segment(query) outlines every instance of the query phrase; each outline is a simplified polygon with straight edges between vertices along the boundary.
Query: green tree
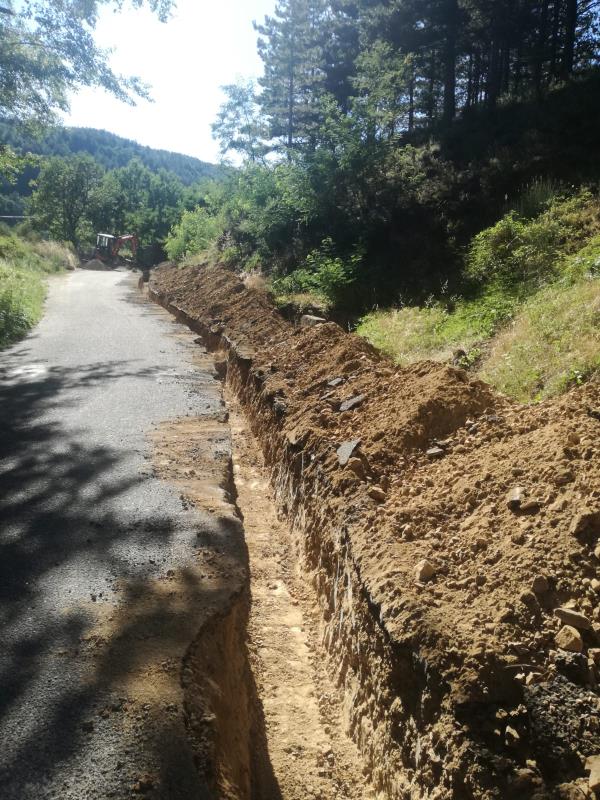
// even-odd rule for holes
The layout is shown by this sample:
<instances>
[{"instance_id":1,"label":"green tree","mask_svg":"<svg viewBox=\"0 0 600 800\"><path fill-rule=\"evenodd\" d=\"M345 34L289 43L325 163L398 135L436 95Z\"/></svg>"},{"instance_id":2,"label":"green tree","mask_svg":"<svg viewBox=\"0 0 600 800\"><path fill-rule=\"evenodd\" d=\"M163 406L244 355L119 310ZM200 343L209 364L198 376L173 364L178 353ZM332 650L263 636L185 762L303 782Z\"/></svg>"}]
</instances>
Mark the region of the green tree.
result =
<instances>
[{"instance_id":1,"label":"green tree","mask_svg":"<svg viewBox=\"0 0 600 800\"><path fill-rule=\"evenodd\" d=\"M83 86L99 86L122 100L132 103L137 97L147 97L147 89L138 78L119 75L108 66L107 52L96 44L93 34L101 6L110 6L117 10L123 5L121 0L5 0L0 11L0 113L3 117L21 120L32 119L39 123L53 120L57 111L66 109L68 92ZM173 0L131 0L135 6L147 5L163 20L167 19Z\"/></svg>"},{"instance_id":2,"label":"green tree","mask_svg":"<svg viewBox=\"0 0 600 800\"><path fill-rule=\"evenodd\" d=\"M353 104L353 110L362 122L366 134L371 137L388 138L413 127L413 115L411 96L411 83L413 79L413 64L411 56L404 56L393 48L391 44L379 40L361 52L357 59L357 74L353 81L357 94Z\"/></svg>"},{"instance_id":3,"label":"green tree","mask_svg":"<svg viewBox=\"0 0 600 800\"><path fill-rule=\"evenodd\" d=\"M263 113L269 124L271 138L280 139L290 155L292 149L300 144L315 143L320 116L320 101L324 92L325 68L323 44L323 32L327 18L327 5L325 0L280 0L276 5L274 15L266 17L263 24L256 27L259 33L258 50L264 65L264 74L260 81L263 91L260 98Z\"/></svg>"},{"instance_id":4,"label":"green tree","mask_svg":"<svg viewBox=\"0 0 600 800\"><path fill-rule=\"evenodd\" d=\"M57 157L43 161L35 189L29 201L29 210L33 217L37 228L48 231L53 238L78 245L90 236L91 225L90 214L91 200L102 180L103 170L90 156L80 155L65 159Z\"/></svg>"},{"instance_id":5,"label":"green tree","mask_svg":"<svg viewBox=\"0 0 600 800\"><path fill-rule=\"evenodd\" d=\"M260 161L264 158L267 148L264 142L268 135L268 131L261 115L256 93L256 87L253 80L246 80L220 87L227 98L221 106L216 119L212 126L213 137L219 142L221 154L225 157L230 150L239 153L246 159L252 162Z\"/></svg>"}]
</instances>

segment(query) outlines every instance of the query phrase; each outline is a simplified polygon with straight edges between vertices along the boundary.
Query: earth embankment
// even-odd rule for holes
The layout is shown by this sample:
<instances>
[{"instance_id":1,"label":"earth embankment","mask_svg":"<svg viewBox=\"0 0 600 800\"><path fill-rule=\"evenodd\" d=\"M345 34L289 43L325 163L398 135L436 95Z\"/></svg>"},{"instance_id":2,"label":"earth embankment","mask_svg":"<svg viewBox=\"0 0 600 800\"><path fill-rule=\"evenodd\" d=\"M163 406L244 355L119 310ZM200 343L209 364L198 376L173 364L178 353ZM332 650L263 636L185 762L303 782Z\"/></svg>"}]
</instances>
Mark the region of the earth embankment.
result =
<instances>
[{"instance_id":1,"label":"earth embankment","mask_svg":"<svg viewBox=\"0 0 600 800\"><path fill-rule=\"evenodd\" d=\"M456 367L426 362L398 369L363 340L330 323L297 329L281 317L264 293L246 288L234 273L219 267L164 267L152 274L149 294L201 335L238 398L263 449L278 504L307 580L314 588L322 644L343 699L345 724L361 752L373 785L389 798L593 797L595 757L600 757L599 679L600 655L600 548L600 406L597 380L558 399L530 407L511 402Z\"/></svg>"}]
</instances>

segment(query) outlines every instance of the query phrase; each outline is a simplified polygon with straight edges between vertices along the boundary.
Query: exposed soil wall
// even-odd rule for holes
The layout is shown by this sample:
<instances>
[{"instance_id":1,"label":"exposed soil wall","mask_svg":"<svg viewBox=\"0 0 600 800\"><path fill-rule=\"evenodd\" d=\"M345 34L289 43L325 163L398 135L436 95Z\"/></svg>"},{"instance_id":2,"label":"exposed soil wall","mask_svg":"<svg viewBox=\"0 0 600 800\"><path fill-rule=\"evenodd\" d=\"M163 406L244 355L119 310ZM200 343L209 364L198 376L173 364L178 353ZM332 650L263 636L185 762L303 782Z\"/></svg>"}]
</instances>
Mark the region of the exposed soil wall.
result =
<instances>
[{"instance_id":1,"label":"exposed soil wall","mask_svg":"<svg viewBox=\"0 0 600 800\"><path fill-rule=\"evenodd\" d=\"M494 394L488 386L449 366L428 363L397 369L363 341L331 324L296 330L273 309L265 295L246 289L233 273L220 268L163 268L152 274L150 295L198 332L210 348L227 354L218 360L245 409L252 428L262 444L280 509L286 514L299 556L315 587L322 618L322 638L343 693L348 730L359 745L374 784L389 798L592 797L587 772L600 751L599 672L600 405L597 382L573 391L560 400L524 408Z\"/></svg>"},{"instance_id":2,"label":"exposed soil wall","mask_svg":"<svg viewBox=\"0 0 600 800\"><path fill-rule=\"evenodd\" d=\"M174 603L186 608L186 614L199 628L188 646L190 629L178 671L187 745L191 748L195 768L211 797L241 800L270 796L263 789L269 776L264 727L246 646L249 605L248 557L244 528L238 507L233 474L231 436L224 412L213 415L182 418L162 423L152 434L154 471L164 479L176 485L181 492L182 501L192 503L200 513L209 513L217 528L198 531L194 544L195 560L178 574L168 575L166 591ZM210 355L197 356L207 373L213 363ZM170 663L166 653L162 665L166 669ZM174 612L172 626L178 618Z\"/></svg>"}]
</instances>

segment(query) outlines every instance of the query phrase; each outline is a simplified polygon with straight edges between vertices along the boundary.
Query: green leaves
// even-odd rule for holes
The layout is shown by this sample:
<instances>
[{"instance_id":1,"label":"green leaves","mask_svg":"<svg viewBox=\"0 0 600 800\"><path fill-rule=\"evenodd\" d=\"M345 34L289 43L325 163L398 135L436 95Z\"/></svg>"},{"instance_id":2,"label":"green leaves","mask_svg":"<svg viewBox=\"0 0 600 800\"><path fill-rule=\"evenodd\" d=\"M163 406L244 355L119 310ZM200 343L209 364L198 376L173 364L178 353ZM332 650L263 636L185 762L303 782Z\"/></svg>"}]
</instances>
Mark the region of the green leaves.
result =
<instances>
[{"instance_id":1,"label":"green leaves","mask_svg":"<svg viewBox=\"0 0 600 800\"><path fill-rule=\"evenodd\" d=\"M219 142L221 153L224 157L231 151L237 152L252 163L263 160L268 149L264 140L268 138L268 131L259 109L254 80L248 80L220 87L227 98L221 106L216 119L212 126L213 137Z\"/></svg>"},{"instance_id":2,"label":"green leaves","mask_svg":"<svg viewBox=\"0 0 600 800\"><path fill-rule=\"evenodd\" d=\"M163 241L172 227L180 218L189 194L178 177L162 169L154 172L144 166L139 159L132 159L127 166L107 172L88 154L64 158L55 157L43 160L36 187L28 204L34 226L39 230L46 231L54 238L79 245L94 243L96 232L103 231L118 234L135 232L144 246Z\"/></svg>"},{"instance_id":3,"label":"green leaves","mask_svg":"<svg viewBox=\"0 0 600 800\"><path fill-rule=\"evenodd\" d=\"M0 115L6 118L20 120L35 119L39 124L54 121L57 111L68 109L67 96L69 91L84 86L98 86L126 102L133 103L137 97L148 97L148 88L137 78L118 75L108 65L108 54L96 44L93 35L99 8L104 5L122 6L122 0L22 0L15 8L12 14L0 14ZM148 0L148 5L162 20L166 20L173 4L171 0ZM144 0L133 0L136 6L144 6Z\"/></svg>"}]
</instances>

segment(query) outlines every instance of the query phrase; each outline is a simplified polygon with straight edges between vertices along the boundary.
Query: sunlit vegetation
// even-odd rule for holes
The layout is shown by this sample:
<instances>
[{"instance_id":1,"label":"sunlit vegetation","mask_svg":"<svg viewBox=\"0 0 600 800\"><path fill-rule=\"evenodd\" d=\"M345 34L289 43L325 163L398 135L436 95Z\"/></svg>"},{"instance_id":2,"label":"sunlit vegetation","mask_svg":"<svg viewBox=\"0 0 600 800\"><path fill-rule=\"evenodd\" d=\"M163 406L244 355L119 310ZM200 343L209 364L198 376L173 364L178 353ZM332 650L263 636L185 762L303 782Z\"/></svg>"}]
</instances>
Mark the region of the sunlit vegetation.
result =
<instances>
[{"instance_id":1,"label":"sunlit vegetation","mask_svg":"<svg viewBox=\"0 0 600 800\"><path fill-rule=\"evenodd\" d=\"M73 268L77 265L77 259L72 249L57 242L50 242L33 239L29 241L15 235L5 229L0 232L0 347L4 347L25 335L41 318L46 291L46 277L50 274Z\"/></svg>"}]
</instances>

